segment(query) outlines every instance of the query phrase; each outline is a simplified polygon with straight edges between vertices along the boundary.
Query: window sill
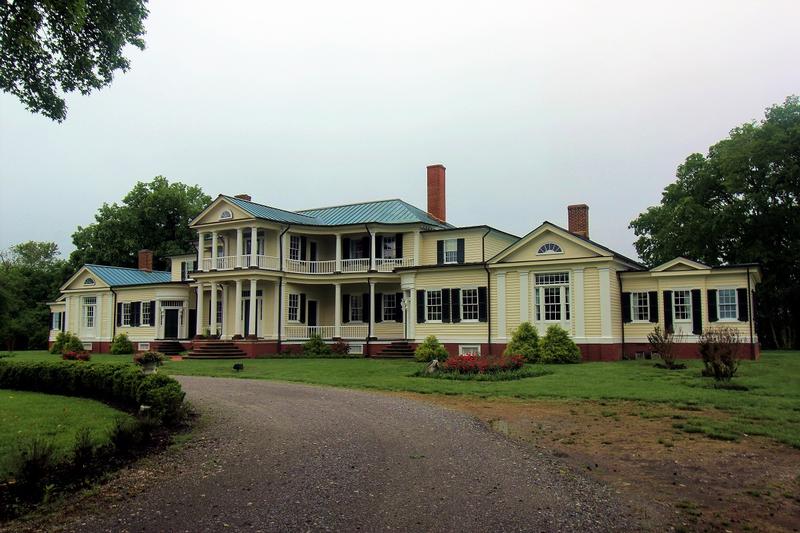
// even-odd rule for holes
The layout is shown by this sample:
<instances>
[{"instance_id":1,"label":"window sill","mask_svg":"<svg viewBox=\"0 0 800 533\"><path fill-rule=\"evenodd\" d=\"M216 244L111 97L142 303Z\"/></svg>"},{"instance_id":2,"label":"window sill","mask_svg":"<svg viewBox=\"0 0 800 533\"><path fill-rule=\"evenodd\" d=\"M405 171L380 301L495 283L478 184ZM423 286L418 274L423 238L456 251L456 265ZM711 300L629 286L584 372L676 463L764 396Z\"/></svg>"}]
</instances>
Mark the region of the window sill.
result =
<instances>
[{"instance_id":1,"label":"window sill","mask_svg":"<svg viewBox=\"0 0 800 533\"><path fill-rule=\"evenodd\" d=\"M444 322L441 320L432 320L426 319L425 323L440 324Z\"/></svg>"}]
</instances>

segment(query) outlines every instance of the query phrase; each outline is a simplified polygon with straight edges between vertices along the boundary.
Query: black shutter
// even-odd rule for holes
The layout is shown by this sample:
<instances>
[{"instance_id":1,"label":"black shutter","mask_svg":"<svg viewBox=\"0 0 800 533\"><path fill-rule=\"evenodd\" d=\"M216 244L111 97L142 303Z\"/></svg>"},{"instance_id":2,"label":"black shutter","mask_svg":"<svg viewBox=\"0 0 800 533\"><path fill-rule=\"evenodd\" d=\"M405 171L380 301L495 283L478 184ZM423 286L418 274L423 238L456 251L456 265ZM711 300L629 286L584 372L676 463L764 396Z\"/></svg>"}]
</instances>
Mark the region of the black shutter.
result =
<instances>
[{"instance_id":1,"label":"black shutter","mask_svg":"<svg viewBox=\"0 0 800 533\"><path fill-rule=\"evenodd\" d=\"M374 310L374 319L376 323L382 322L383 308L383 297L381 293L375 293Z\"/></svg>"},{"instance_id":2,"label":"black shutter","mask_svg":"<svg viewBox=\"0 0 800 533\"><path fill-rule=\"evenodd\" d=\"M451 321L454 323L459 323L461 320L460 295L460 288L454 288L450 289L451 299Z\"/></svg>"},{"instance_id":3,"label":"black shutter","mask_svg":"<svg viewBox=\"0 0 800 533\"><path fill-rule=\"evenodd\" d=\"M399 259L403 257L403 235L402 233L398 233L395 237L395 241L396 251L395 257Z\"/></svg>"},{"instance_id":4,"label":"black shutter","mask_svg":"<svg viewBox=\"0 0 800 533\"><path fill-rule=\"evenodd\" d=\"M350 259L350 247L351 239L347 238L343 238L342 241L342 259Z\"/></svg>"},{"instance_id":5,"label":"black shutter","mask_svg":"<svg viewBox=\"0 0 800 533\"><path fill-rule=\"evenodd\" d=\"M363 258L367 258L371 257L371 249L370 251L371 245L371 238L367 236L362 238L362 253L364 253L365 254L361 257Z\"/></svg>"},{"instance_id":6,"label":"black shutter","mask_svg":"<svg viewBox=\"0 0 800 533\"><path fill-rule=\"evenodd\" d=\"M425 323L425 290L416 290L416 303L417 323Z\"/></svg>"},{"instance_id":7,"label":"black shutter","mask_svg":"<svg viewBox=\"0 0 800 533\"><path fill-rule=\"evenodd\" d=\"M383 256L383 243L384 239L382 235L377 235L376 238L376 249L374 255L374 257L378 258L382 258Z\"/></svg>"},{"instance_id":8,"label":"black shutter","mask_svg":"<svg viewBox=\"0 0 800 533\"><path fill-rule=\"evenodd\" d=\"M717 297L717 290L713 289L709 289L707 292L707 296L708 318L709 322L718 322Z\"/></svg>"},{"instance_id":9,"label":"black shutter","mask_svg":"<svg viewBox=\"0 0 800 533\"><path fill-rule=\"evenodd\" d=\"M442 240L437 240L437 264L441 265L442 264L444 263L444 241Z\"/></svg>"},{"instance_id":10,"label":"black shutter","mask_svg":"<svg viewBox=\"0 0 800 533\"><path fill-rule=\"evenodd\" d=\"M149 325L151 326L155 326L156 322L156 302L154 301L150 301L150 318Z\"/></svg>"},{"instance_id":11,"label":"black shutter","mask_svg":"<svg viewBox=\"0 0 800 533\"><path fill-rule=\"evenodd\" d=\"M303 236L300 239L300 259L302 260L306 260L307 258L307 237Z\"/></svg>"},{"instance_id":12,"label":"black shutter","mask_svg":"<svg viewBox=\"0 0 800 533\"><path fill-rule=\"evenodd\" d=\"M623 323L630 323L632 320L631 316L633 303L631 297L631 292L622 292L622 306L621 304L622 312L622 317Z\"/></svg>"},{"instance_id":13,"label":"black shutter","mask_svg":"<svg viewBox=\"0 0 800 533\"><path fill-rule=\"evenodd\" d=\"M691 289L692 311L693 333L697 335L702 334L702 314L701 289Z\"/></svg>"},{"instance_id":14,"label":"black shutter","mask_svg":"<svg viewBox=\"0 0 800 533\"><path fill-rule=\"evenodd\" d=\"M451 293L450 289L441 289L442 311L442 323L450 323L451 319L451 300L450 302Z\"/></svg>"},{"instance_id":15,"label":"black shutter","mask_svg":"<svg viewBox=\"0 0 800 533\"><path fill-rule=\"evenodd\" d=\"M131 326L135 327L139 327L141 324L141 313L140 315L141 307L141 302L131 302Z\"/></svg>"},{"instance_id":16,"label":"black shutter","mask_svg":"<svg viewBox=\"0 0 800 533\"><path fill-rule=\"evenodd\" d=\"M478 290L479 317L479 322L487 322L488 318L488 294L487 287L479 287Z\"/></svg>"},{"instance_id":17,"label":"black shutter","mask_svg":"<svg viewBox=\"0 0 800 533\"><path fill-rule=\"evenodd\" d=\"M306 294L301 293L299 299L299 321L304 324L306 320Z\"/></svg>"},{"instance_id":18,"label":"black shutter","mask_svg":"<svg viewBox=\"0 0 800 533\"><path fill-rule=\"evenodd\" d=\"M342 307L342 323L348 323L350 320L350 295L344 294L346 295L342 295L341 305Z\"/></svg>"},{"instance_id":19,"label":"black shutter","mask_svg":"<svg viewBox=\"0 0 800 533\"><path fill-rule=\"evenodd\" d=\"M370 312L371 312L370 297L369 293L364 293L362 296L362 304L363 308L362 313L362 318L364 322L369 322Z\"/></svg>"},{"instance_id":20,"label":"black shutter","mask_svg":"<svg viewBox=\"0 0 800 533\"><path fill-rule=\"evenodd\" d=\"M122 325L122 303L118 302L116 306L116 324L118 327Z\"/></svg>"},{"instance_id":21,"label":"black shutter","mask_svg":"<svg viewBox=\"0 0 800 533\"><path fill-rule=\"evenodd\" d=\"M403 310L402 306L403 294L401 291L400 293L396 293L395 298L395 317L396 315L395 322L403 322Z\"/></svg>"},{"instance_id":22,"label":"black shutter","mask_svg":"<svg viewBox=\"0 0 800 533\"><path fill-rule=\"evenodd\" d=\"M657 291L648 291L649 313L649 321L652 323L658 323L659 318L658 301L658 295Z\"/></svg>"},{"instance_id":23,"label":"black shutter","mask_svg":"<svg viewBox=\"0 0 800 533\"><path fill-rule=\"evenodd\" d=\"M673 332L673 325L672 302L672 291L666 290L663 291L664 309L664 316L665 332Z\"/></svg>"},{"instance_id":24,"label":"black shutter","mask_svg":"<svg viewBox=\"0 0 800 533\"><path fill-rule=\"evenodd\" d=\"M54 326L55 319L54 321L54 319L55 313L51 312L50 314L49 312L49 328L47 329L51 330L56 329Z\"/></svg>"},{"instance_id":25,"label":"black shutter","mask_svg":"<svg viewBox=\"0 0 800 533\"><path fill-rule=\"evenodd\" d=\"M465 261L465 239L459 238L457 241L457 262L462 265Z\"/></svg>"},{"instance_id":26,"label":"black shutter","mask_svg":"<svg viewBox=\"0 0 800 533\"><path fill-rule=\"evenodd\" d=\"M748 307L748 293L746 288L737 288L738 317L738 321L747 322L749 318Z\"/></svg>"},{"instance_id":27,"label":"black shutter","mask_svg":"<svg viewBox=\"0 0 800 533\"><path fill-rule=\"evenodd\" d=\"M66 331L66 320L67 316L66 312L61 312L60 323L60 330L62 331Z\"/></svg>"}]
</instances>

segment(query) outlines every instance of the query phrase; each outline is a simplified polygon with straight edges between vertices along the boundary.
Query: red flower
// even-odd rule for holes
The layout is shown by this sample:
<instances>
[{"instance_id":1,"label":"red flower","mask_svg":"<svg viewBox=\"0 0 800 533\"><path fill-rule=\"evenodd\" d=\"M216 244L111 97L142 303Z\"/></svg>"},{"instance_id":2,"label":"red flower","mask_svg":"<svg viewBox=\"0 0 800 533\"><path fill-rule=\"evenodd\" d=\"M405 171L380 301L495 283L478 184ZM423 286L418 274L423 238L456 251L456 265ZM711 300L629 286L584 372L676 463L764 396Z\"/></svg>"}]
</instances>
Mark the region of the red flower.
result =
<instances>
[{"instance_id":1,"label":"red flower","mask_svg":"<svg viewBox=\"0 0 800 533\"><path fill-rule=\"evenodd\" d=\"M461 373L483 373L510 370L521 368L524 362L524 357L520 355L488 355L482 356L475 354L465 354L460 356L451 356L445 361L444 366L446 370Z\"/></svg>"}]
</instances>

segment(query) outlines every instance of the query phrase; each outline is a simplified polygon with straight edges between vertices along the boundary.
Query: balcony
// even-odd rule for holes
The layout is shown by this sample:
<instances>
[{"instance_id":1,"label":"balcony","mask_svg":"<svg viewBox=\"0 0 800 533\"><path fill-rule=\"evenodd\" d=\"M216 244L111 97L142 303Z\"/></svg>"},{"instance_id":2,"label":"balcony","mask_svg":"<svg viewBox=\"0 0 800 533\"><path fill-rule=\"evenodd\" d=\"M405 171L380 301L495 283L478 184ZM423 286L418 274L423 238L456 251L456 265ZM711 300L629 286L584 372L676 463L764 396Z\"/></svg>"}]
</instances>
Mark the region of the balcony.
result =
<instances>
[{"instance_id":1,"label":"balcony","mask_svg":"<svg viewBox=\"0 0 800 533\"><path fill-rule=\"evenodd\" d=\"M279 270L279 258L265 255L243 255L238 257L236 256L223 256L215 258L207 258L203 259L202 266L202 271L216 270L221 271L228 270L232 270L236 268L249 268L252 266L260 269L275 270Z\"/></svg>"},{"instance_id":2,"label":"balcony","mask_svg":"<svg viewBox=\"0 0 800 533\"><path fill-rule=\"evenodd\" d=\"M307 339L313 335L318 335L322 338L328 340L337 337L336 332L336 326L331 325L323 326L289 325L284 327L284 337L288 340L294 340ZM344 325L340 326L340 334L337 336L345 339L366 339L369 329L368 324L359 324L357 325Z\"/></svg>"}]
</instances>

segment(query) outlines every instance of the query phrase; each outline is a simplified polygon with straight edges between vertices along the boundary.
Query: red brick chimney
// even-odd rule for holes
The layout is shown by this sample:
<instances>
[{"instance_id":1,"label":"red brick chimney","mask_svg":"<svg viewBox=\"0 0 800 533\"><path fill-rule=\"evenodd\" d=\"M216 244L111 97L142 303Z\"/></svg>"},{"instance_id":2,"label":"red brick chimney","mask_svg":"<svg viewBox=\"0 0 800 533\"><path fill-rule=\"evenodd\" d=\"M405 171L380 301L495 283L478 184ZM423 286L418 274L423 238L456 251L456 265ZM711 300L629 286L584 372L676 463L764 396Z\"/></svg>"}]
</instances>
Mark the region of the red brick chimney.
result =
<instances>
[{"instance_id":1,"label":"red brick chimney","mask_svg":"<svg viewBox=\"0 0 800 533\"><path fill-rule=\"evenodd\" d=\"M235 198L241 199L247 201L251 201L251 196L247 194L238 194L234 196L236 197Z\"/></svg>"},{"instance_id":2,"label":"red brick chimney","mask_svg":"<svg viewBox=\"0 0 800 533\"><path fill-rule=\"evenodd\" d=\"M440 164L436 164L427 166L427 211L430 216L442 222L446 222L446 202L445 179L445 167Z\"/></svg>"},{"instance_id":3,"label":"red brick chimney","mask_svg":"<svg viewBox=\"0 0 800 533\"><path fill-rule=\"evenodd\" d=\"M589 218L588 214L589 210L589 206L585 204L568 205L568 230L574 234L589 239Z\"/></svg>"},{"instance_id":4,"label":"red brick chimney","mask_svg":"<svg viewBox=\"0 0 800 533\"><path fill-rule=\"evenodd\" d=\"M153 253L151 250L143 249L138 252L138 269L147 272L152 272L153 268Z\"/></svg>"}]
</instances>

